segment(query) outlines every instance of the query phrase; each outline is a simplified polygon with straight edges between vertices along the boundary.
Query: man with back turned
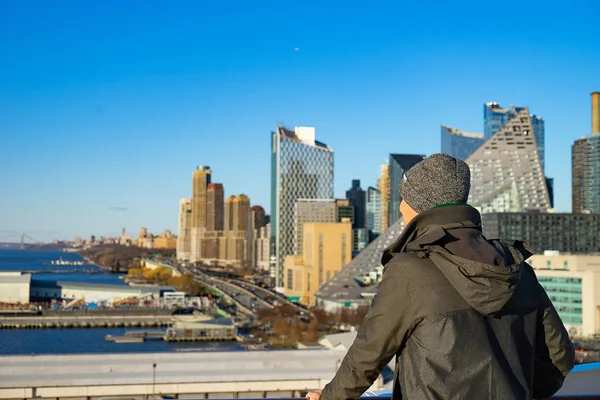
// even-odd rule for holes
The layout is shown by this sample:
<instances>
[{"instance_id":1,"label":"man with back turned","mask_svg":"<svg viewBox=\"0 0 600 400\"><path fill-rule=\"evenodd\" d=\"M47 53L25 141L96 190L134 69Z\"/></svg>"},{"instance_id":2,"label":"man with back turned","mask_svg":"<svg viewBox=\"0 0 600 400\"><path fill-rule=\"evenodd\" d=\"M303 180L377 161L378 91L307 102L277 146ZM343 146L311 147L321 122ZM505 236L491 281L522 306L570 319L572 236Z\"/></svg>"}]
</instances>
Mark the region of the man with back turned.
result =
<instances>
[{"instance_id":1,"label":"man with back turned","mask_svg":"<svg viewBox=\"0 0 600 400\"><path fill-rule=\"evenodd\" d=\"M531 266L525 262L532 254L523 243L486 239L482 234L480 213L467 204L470 187L470 171L467 163L444 154L434 154L413 167L405 175L399 189L402 199L400 210L406 226L400 237L381 255L384 272L377 293L352 345L333 380L321 391L307 393L307 398L314 400L357 399L370 387L393 357L397 356L393 399L541 399L550 397L562 386L564 379L574 365L574 350L563 324L545 292L538 282Z\"/></svg>"}]
</instances>

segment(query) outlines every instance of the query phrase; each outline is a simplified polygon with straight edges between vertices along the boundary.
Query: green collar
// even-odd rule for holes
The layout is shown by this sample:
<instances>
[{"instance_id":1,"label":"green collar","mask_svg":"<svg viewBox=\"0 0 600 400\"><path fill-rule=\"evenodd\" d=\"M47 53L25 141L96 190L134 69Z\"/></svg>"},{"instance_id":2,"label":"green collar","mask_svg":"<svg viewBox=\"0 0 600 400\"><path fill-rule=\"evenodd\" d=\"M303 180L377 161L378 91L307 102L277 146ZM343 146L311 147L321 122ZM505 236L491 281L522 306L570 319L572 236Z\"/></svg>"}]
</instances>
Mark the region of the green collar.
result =
<instances>
[{"instance_id":1,"label":"green collar","mask_svg":"<svg viewBox=\"0 0 600 400\"><path fill-rule=\"evenodd\" d=\"M464 206L468 204L462 203L444 203L446 204L441 204L434 207L431 209L436 209L445 207L456 206Z\"/></svg>"}]
</instances>

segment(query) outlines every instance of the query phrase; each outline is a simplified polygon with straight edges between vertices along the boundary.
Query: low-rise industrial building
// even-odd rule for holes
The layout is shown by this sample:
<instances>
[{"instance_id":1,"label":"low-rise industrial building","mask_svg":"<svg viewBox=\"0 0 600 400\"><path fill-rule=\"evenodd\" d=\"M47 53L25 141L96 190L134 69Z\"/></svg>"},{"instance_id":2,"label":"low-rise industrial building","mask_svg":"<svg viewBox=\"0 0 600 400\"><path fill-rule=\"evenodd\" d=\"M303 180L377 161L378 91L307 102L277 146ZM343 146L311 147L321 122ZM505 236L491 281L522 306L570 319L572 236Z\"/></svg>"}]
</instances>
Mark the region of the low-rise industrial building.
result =
<instances>
[{"instance_id":1,"label":"low-rise industrial building","mask_svg":"<svg viewBox=\"0 0 600 400\"><path fill-rule=\"evenodd\" d=\"M130 297L146 296L151 295L157 299L161 297L163 293L175 291L172 287L149 286L130 286L122 284L104 284L69 281L39 280L32 278L32 274L24 274L20 272L2 272L0 276L0 302L26 304L32 302L38 302L56 300L70 300L81 299L87 302L101 302Z\"/></svg>"},{"instance_id":2,"label":"low-rise industrial building","mask_svg":"<svg viewBox=\"0 0 600 400\"><path fill-rule=\"evenodd\" d=\"M151 294L155 298L160 298L164 292L172 292L173 288L169 287L149 286L133 286L114 284L103 284L80 282L58 281L32 280L30 292L31 301L66 300L72 300L80 298L87 302L103 302L128 297L133 297Z\"/></svg>"},{"instance_id":3,"label":"low-rise industrial building","mask_svg":"<svg viewBox=\"0 0 600 400\"><path fill-rule=\"evenodd\" d=\"M0 272L0 303L25 304L29 303L30 289L31 275L27 274L22 274L19 272Z\"/></svg>"}]
</instances>

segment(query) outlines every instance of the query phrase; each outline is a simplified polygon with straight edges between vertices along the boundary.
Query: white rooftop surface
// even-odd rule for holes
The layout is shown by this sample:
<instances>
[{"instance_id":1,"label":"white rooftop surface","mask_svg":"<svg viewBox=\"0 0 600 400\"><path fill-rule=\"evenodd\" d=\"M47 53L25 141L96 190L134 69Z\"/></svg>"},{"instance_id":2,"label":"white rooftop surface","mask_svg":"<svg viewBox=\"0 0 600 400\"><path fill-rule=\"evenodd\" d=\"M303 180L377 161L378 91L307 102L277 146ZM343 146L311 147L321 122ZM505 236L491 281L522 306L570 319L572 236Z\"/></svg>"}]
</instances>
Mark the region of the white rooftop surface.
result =
<instances>
[{"instance_id":1,"label":"white rooftop surface","mask_svg":"<svg viewBox=\"0 0 600 400\"><path fill-rule=\"evenodd\" d=\"M0 357L0 388L52 387L59 386L87 386L152 384L153 374L152 364L156 363L156 383L188 383L270 381L327 380L332 379L347 350L268 350L262 351L163 353L127 354L17 356Z\"/></svg>"},{"instance_id":2,"label":"white rooftop surface","mask_svg":"<svg viewBox=\"0 0 600 400\"><path fill-rule=\"evenodd\" d=\"M0 273L0 283L28 283L28 285L31 281L31 275L29 274L22 274L19 272L12 272L8 271L10 272L4 272Z\"/></svg>"},{"instance_id":3,"label":"white rooftop surface","mask_svg":"<svg viewBox=\"0 0 600 400\"><path fill-rule=\"evenodd\" d=\"M443 126L444 128L448 130L451 134L464 136L465 137L475 138L479 139L483 139L485 134L481 133L476 133L464 131L459 129L444 125Z\"/></svg>"}]
</instances>

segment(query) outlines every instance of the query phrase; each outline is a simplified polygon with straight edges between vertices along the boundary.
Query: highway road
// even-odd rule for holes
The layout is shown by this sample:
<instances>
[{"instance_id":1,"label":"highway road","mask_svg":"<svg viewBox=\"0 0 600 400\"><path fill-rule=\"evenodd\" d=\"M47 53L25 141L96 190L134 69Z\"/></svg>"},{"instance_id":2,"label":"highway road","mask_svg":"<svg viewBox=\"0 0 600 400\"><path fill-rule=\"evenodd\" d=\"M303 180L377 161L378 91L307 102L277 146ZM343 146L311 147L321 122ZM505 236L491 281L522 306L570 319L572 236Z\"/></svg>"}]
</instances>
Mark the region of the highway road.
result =
<instances>
[{"instance_id":1,"label":"highway road","mask_svg":"<svg viewBox=\"0 0 600 400\"><path fill-rule=\"evenodd\" d=\"M189 273L197 280L221 291L233 299L234 301L250 311L250 313L255 314L258 309L270 306L270 304L254 294L232 284L225 280L218 279L207 275L200 271L191 269L183 266L174 266L183 273Z\"/></svg>"},{"instance_id":2,"label":"highway road","mask_svg":"<svg viewBox=\"0 0 600 400\"><path fill-rule=\"evenodd\" d=\"M178 269L181 273L189 273L197 280L221 291L230 297L237 303L238 303L255 314L258 309L266 307L273 307L283 304L287 304L293 307L300 313L307 311L307 309L292 302L274 292L249 282L222 277L216 277L210 276L204 272L181 265L174 265L173 267Z\"/></svg>"},{"instance_id":3,"label":"highway road","mask_svg":"<svg viewBox=\"0 0 600 400\"><path fill-rule=\"evenodd\" d=\"M271 305L271 306L275 306L283 304L287 304L291 306L297 310L302 312L307 310L307 309L286 299L286 298L274 292L267 289L251 283L246 281L231 279L229 282L233 285L240 287L249 291L259 298L265 301Z\"/></svg>"}]
</instances>

